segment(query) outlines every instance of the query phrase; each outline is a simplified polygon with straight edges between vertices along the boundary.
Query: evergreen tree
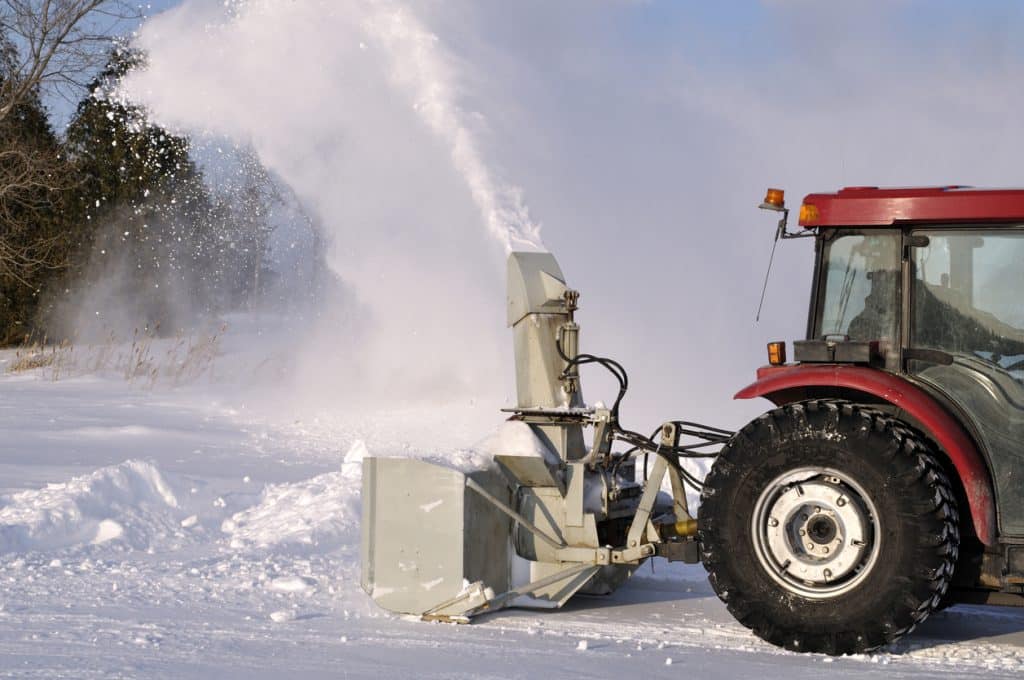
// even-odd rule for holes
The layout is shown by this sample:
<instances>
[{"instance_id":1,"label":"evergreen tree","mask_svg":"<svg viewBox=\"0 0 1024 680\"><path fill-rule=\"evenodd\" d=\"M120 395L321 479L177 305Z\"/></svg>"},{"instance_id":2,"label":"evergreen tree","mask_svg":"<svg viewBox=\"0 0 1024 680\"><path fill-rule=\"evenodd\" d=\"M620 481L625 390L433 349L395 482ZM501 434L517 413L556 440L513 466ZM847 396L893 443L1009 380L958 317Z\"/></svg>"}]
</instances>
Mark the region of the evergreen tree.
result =
<instances>
[{"instance_id":1,"label":"evergreen tree","mask_svg":"<svg viewBox=\"0 0 1024 680\"><path fill-rule=\"evenodd\" d=\"M119 101L110 94L119 79L142 61L139 52L120 45L113 52L106 68L90 86L90 93L79 105L67 131L67 146L81 184L75 193L80 227L76 240L78 248L90 257L79 257L74 268L77 285L101 277L118 279L117 303L133 305L138 322L171 330L189 321L187 314L209 310L214 288L205 276L216 253L216 241L211 234L213 206L201 173L191 158L189 141L149 122L140 108Z\"/></svg>"},{"instance_id":2,"label":"evergreen tree","mask_svg":"<svg viewBox=\"0 0 1024 680\"><path fill-rule=\"evenodd\" d=\"M62 141L53 131L37 93L0 121L0 181L5 173L32 180L15 191L0 191L0 344L19 340L37 325L48 329L52 338L70 337L80 332L122 332L143 325L172 332L191 323L198 316L246 306L273 278L266 264L272 206L282 200L278 185L250 150L235 153L233 171L219 178L217 192L211 193L191 153L190 141L150 122L142 109L116 98L116 85L127 72L143 64L142 54L124 45L118 45L78 106ZM0 36L0 83L15 56L12 46ZM106 313L116 307L128 328L104 327ZM83 319L96 320L100 323L83 329ZM102 288L103 296L88 294Z\"/></svg>"},{"instance_id":3,"label":"evergreen tree","mask_svg":"<svg viewBox=\"0 0 1024 680\"><path fill-rule=\"evenodd\" d=\"M70 181L61 144L51 126L37 91L31 91L0 122L0 344L8 344L32 334L42 292L48 282L66 267L69 245L66 236L67 217L65 202ZM0 31L0 84L11 77L17 51L4 34Z\"/></svg>"}]
</instances>

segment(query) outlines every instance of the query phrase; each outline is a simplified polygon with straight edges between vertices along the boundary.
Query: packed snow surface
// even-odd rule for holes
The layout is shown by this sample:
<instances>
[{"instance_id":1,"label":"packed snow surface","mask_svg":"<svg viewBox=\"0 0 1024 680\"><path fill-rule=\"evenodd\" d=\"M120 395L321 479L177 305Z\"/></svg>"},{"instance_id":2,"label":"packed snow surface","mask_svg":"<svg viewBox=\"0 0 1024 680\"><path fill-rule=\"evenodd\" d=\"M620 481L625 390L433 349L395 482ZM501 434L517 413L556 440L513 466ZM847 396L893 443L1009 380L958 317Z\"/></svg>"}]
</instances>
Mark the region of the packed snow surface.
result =
<instances>
[{"instance_id":1,"label":"packed snow surface","mask_svg":"<svg viewBox=\"0 0 1024 680\"><path fill-rule=\"evenodd\" d=\"M288 412L275 404L265 409L245 394L219 392L213 388L144 389L115 378L52 379L20 374L0 377L0 677L72 678L381 677L468 678L622 676L726 678L753 676L822 677L1019 677L1024 671L1024 613L1016 610L958 606L936 615L902 643L884 652L836 659L788 653L764 644L735 622L712 593L700 569L657 562L642 568L627 586L607 598L577 598L559 612L504 611L461 626L422 623L379 610L359 587L360 462L367 455L415 456L469 470L494 454L546 455L527 429L477 405L451 403L430 410L337 415Z\"/></svg>"}]
</instances>

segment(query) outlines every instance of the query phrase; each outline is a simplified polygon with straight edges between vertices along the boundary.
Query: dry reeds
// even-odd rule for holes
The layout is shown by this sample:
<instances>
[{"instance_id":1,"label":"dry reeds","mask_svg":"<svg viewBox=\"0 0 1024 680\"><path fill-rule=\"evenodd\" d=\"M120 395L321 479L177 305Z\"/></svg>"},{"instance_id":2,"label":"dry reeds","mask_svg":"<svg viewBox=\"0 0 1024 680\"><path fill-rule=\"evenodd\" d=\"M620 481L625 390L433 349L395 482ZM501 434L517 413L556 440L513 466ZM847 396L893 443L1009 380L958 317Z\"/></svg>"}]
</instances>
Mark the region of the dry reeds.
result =
<instances>
[{"instance_id":1,"label":"dry reeds","mask_svg":"<svg viewBox=\"0 0 1024 680\"><path fill-rule=\"evenodd\" d=\"M100 343L80 346L68 339L53 344L45 337L37 339L26 338L6 372L13 373L36 371L53 381L77 375L115 373L130 383L151 389L163 380L174 386L192 383L212 373L214 361L220 355L220 344L228 325L223 324L212 332L195 335L180 332L172 338L159 338L159 324L134 329L130 343L121 342L113 331ZM166 350L160 351L166 344Z\"/></svg>"}]
</instances>

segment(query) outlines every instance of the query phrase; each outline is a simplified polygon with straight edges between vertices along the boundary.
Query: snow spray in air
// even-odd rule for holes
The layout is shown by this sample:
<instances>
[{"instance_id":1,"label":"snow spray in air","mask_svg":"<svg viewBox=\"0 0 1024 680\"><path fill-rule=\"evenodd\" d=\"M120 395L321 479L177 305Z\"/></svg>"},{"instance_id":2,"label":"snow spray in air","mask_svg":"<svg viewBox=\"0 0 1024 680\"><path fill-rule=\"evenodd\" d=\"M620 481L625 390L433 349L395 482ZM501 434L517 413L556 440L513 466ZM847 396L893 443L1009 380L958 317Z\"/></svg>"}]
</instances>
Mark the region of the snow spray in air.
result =
<instances>
[{"instance_id":1,"label":"snow spray in air","mask_svg":"<svg viewBox=\"0 0 1024 680\"><path fill-rule=\"evenodd\" d=\"M437 37L428 31L408 9L390 3L376 2L365 24L368 31L390 55L393 81L414 101L414 108L426 124L449 147L453 164L465 180L490 232L502 243L507 254L515 248L539 249L540 245L539 227L530 218L517 187L497 184L480 154L478 146L459 106L454 88L455 78Z\"/></svg>"},{"instance_id":2,"label":"snow spray in air","mask_svg":"<svg viewBox=\"0 0 1024 680\"><path fill-rule=\"evenodd\" d=\"M507 392L510 372L503 316L504 256L512 249L540 248L539 232L514 187L503 182L487 163L479 114L464 110L456 58L409 8L393 0L344 2L244 0L222 4L190 0L149 20L139 32L139 45L148 52L148 68L129 77L122 87L125 97L145 105L159 123L190 133L225 137L255 149L265 165L291 186L320 223L328 244L327 262L342 284L315 329L295 329L302 359L295 374L302 395L315 402L344 400L362 405L473 397L492 403ZM453 11L451 3L433 6L436 11Z\"/></svg>"}]
</instances>

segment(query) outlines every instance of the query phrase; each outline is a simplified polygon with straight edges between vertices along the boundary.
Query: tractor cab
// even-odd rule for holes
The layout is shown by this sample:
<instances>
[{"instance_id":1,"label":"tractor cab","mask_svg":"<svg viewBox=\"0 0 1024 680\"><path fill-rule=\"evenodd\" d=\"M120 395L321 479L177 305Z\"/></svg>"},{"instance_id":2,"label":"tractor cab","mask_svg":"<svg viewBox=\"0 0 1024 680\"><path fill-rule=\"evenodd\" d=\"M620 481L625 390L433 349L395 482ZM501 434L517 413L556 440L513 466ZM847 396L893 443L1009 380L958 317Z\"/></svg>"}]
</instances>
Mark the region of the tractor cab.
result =
<instances>
[{"instance_id":1,"label":"tractor cab","mask_svg":"<svg viewBox=\"0 0 1024 680\"><path fill-rule=\"evenodd\" d=\"M992 376L1010 376L1018 383L1024 380L1024 306L1018 292L1024 282L1024 227L1014 224L963 225L909 224L901 228L820 227L817 231L817 264L807 340L796 344L795 360L812 362L835 358L835 350L823 352L820 347L842 342L867 343L872 349L866 356L868 362L895 372L926 373L930 365L950 365L958 358L968 361Z\"/></svg>"}]
</instances>

